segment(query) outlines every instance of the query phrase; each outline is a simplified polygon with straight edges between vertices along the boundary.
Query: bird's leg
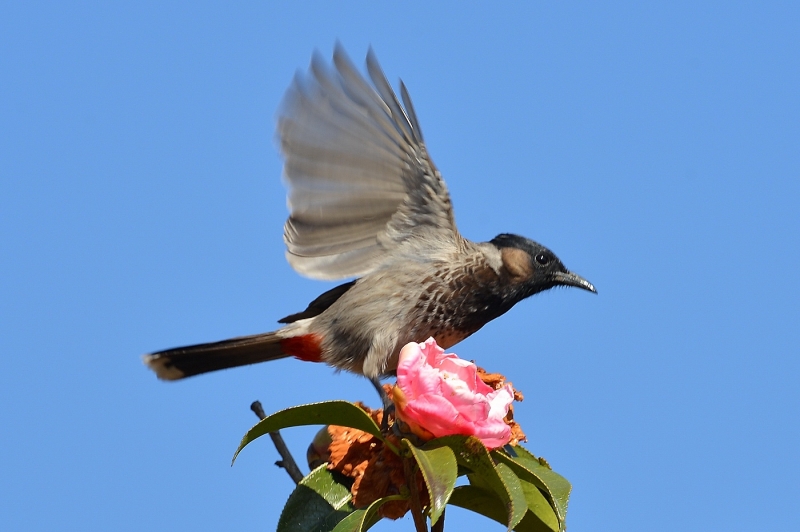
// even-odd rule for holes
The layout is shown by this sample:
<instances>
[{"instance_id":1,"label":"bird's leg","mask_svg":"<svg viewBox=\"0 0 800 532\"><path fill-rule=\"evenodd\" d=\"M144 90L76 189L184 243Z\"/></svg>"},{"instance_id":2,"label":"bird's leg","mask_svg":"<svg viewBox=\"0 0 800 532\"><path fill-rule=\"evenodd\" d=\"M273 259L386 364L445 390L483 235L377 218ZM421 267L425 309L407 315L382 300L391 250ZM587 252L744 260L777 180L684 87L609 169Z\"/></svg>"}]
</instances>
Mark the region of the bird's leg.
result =
<instances>
[{"instance_id":1,"label":"bird's leg","mask_svg":"<svg viewBox=\"0 0 800 532\"><path fill-rule=\"evenodd\" d=\"M369 379L380 396L383 406L383 413L380 430L384 433L388 431L388 420L389 414L394 414L394 409L395 407L393 402L384 389L380 381L377 377L374 377Z\"/></svg>"},{"instance_id":2,"label":"bird's leg","mask_svg":"<svg viewBox=\"0 0 800 532\"><path fill-rule=\"evenodd\" d=\"M373 377L369 379L379 395L381 399L383 407L386 408L393 403L386 393L378 377Z\"/></svg>"}]
</instances>

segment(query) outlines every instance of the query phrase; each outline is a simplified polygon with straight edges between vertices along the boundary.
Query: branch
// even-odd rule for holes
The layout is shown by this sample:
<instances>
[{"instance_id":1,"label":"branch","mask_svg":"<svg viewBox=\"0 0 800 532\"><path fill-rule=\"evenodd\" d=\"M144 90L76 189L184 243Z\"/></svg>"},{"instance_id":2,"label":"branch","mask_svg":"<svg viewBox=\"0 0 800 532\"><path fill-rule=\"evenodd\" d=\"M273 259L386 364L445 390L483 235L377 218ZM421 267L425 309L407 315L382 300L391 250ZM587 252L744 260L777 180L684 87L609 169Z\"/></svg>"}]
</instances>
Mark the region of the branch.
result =
<instances>
[{"instance_id":1,"label":"branch","mask_svg":"<svg viewBox=\"0 0 800 532\"><path fill-rule=\"evenodd\" d=\"M445 510L443 510L441 515L439 519L431 528L431 532L443 532L444 530Z\"/></svg>"},{"instance_id":2,"label":"branch","mask_svg":"<svg viewBox=\"0 0 800 532\"><path fill-rule=\"evenodd\" d=\"M280 431L269 432L269 434L278 452L283 460L276 461L275 465L286 470L287 473L297 485L304 477L279 432ZM254 401L249 408L257 415L260 421L267 417L260 402L260 401Z\"/></svg>"},{"instance_id":3,"label":"branch","mask_svg":"<svg viewBox=\"0 0 800 532\"><path fill-rule=\"evenodd\" d=\"M404 470L406 482L410 492L410 498L409 503L415 526L417 532L428 532L427 521L423 513L417 481L417 463L412 457L406 456L403 458L404 466Z\"/></svg>"}]
</instances>

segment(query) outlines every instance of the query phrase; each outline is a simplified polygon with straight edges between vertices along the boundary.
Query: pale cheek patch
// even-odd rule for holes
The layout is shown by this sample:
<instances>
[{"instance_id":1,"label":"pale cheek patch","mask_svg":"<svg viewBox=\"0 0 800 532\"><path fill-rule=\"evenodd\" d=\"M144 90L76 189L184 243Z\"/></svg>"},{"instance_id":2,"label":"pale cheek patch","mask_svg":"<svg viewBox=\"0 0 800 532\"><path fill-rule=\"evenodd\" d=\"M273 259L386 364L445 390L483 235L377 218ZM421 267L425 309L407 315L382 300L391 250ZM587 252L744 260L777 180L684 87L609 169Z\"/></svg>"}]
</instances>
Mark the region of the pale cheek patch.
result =
<instances>
[{"instance_id":1,"label":"pale cheek patch","mask_svg":"<svg viewBox=\"0 0 800 532\"><path fill-rule=\"evenodd\" d=\"M514 248L504 248L501 252L501 257L504 265L514 279L527 279L533 274L529 255L524 251Z\"/></svg>"}]
</instances>

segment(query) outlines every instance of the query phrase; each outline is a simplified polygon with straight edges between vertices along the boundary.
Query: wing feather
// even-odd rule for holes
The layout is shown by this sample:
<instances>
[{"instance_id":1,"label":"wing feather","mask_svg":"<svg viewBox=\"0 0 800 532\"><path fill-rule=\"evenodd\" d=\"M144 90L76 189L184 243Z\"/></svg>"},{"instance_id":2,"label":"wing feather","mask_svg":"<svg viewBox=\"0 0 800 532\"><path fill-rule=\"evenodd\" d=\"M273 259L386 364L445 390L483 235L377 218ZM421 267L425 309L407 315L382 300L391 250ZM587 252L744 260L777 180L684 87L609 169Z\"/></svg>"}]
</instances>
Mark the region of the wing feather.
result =
<instances>
[{"instance_id":1,"label":"wing feather","mask_svg":"<svg viewBox=\"0 0 800 532\"><path fill-rule=\"evenodd\" d=\"M420 143L424 142L421 129L409 94L405 85L402 81L400 81L401 95L405 107L408 113L408 117L410 120L413 128Z\"/></svg>"},{"instance_id":2,"label":"wing feather","mask_svg":"<svg viewBox=\"0 0 800 532\"><path fill-rule=\"evenodd\" d=\"M382 72L371 49L367 56L367 69L372 85L358 72L341 47L336 46L332 68L317 54L313 56L308 75L297 74L286 95L278 121L278 133L285 162L283 175L288 187L289 216L284 229L288 261L298 272L314 278L331 279L360 276L374 270L400 245L419 234L456 244L461 241L454 223L449 193L443 180L428 156L407 88L401 84L402 105Z\"/></svg>"}]
</instances>

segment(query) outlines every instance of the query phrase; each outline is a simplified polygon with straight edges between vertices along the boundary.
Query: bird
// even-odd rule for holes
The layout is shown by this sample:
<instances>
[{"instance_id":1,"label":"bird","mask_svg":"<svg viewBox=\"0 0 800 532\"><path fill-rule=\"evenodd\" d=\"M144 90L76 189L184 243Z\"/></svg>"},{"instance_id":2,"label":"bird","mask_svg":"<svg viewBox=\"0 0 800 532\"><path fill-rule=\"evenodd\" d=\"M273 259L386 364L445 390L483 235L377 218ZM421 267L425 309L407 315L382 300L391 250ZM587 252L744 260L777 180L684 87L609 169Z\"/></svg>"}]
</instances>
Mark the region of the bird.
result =
<instances>
[{"instance_id":1,"label":"bird","mask_svg":"<svg viewBox=\"0 0 800 532\"><path fill-rule=\"evenodd\" d=\"M371 47L366 56L366 78L354 65L338 42L330 65L315 51L307 73L297 72L277 113L277 138L284 161L283 178L287 186L289 216L283 228L287 262L301 275L320 280L349 280L321 294L302 311L279 320L283 326L275 331L145 354L144 362L162 380L177 380L213 371L293 356L304 361L317 362L367 377L380 391L380 380L396 373L399 352L405 344L433 339L445 350L462 341L524 299L557 286L574 287L597 293L593 284L567 269L554 253L536 241L506 232L486 242L473 242L462 236L456 226L451 199L445 181L430 157L406 86L400 81L400 100L385 76Z\"/></svg>"}]
</instances>

